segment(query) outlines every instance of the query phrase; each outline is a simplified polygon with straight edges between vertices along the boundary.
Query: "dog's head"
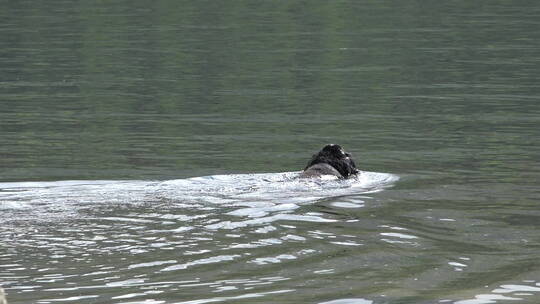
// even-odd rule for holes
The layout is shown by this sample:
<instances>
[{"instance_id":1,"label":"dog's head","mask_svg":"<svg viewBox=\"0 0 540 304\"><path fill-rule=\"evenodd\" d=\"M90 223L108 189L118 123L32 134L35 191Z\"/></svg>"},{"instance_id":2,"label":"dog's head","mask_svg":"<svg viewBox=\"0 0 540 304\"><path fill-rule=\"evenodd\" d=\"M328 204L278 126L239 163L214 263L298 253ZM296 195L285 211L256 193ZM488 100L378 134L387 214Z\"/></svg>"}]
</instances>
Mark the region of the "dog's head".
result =
<instances>
[{"instance_id":1,"label":"dog's head","mask_svg":"<svg viewBox=\"0 0 540 304\"><path fill-rule=\"evenodd\" d=\"M348 178L350 176L359 172L350 154L344 151L342 147L338 145L334 144L328 144L324 148L314 155L304 170L316 164L320 163L324 163L329 165L336 169L344 178Z\"/></svg>"}]
</instances>

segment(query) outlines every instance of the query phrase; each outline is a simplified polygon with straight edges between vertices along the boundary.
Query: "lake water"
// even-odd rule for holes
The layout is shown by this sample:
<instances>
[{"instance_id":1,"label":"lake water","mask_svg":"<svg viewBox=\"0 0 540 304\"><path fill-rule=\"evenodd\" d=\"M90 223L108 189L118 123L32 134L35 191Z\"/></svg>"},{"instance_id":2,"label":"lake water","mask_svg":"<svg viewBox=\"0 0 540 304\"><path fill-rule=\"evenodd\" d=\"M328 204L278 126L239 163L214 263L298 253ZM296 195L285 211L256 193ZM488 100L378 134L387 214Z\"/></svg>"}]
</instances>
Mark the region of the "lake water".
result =
<instances>
[{"instance_id":1,"label":"lake water","mask_svg":"<svg viewBox=\"0 0 540 304\"><path fill-rule=\"evenodd\" d=\"M22 1L1 1L0 20L0 281L10 304L45 303L201 304L208 303L424 304L540 303L540 3L536 1L139 1ZM313 153L327 143L337 143L353 154L363 174L350 181L295 179Z\"/></svg>"}]
</instances>

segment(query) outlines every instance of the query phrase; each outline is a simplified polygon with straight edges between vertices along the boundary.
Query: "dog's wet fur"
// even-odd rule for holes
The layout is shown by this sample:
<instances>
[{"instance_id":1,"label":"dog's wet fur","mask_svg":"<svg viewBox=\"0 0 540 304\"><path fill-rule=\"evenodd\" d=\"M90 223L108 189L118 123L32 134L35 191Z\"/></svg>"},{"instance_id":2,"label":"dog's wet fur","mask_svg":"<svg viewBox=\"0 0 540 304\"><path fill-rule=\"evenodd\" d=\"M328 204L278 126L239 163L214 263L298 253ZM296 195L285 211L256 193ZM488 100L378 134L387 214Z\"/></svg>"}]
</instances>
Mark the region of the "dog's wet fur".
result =
<instances>
[{"instance_id":1,"label":"dog's wet fur","mask_svg":"<svg viewBox=\"0 0 540 304\"><path fill-rule=\"evenodd\" d=\"M300 177L318 177L324 175L332 175L342 179L350 178L360 172L356 167L351 155L343 150L341 146L334 144L328 144L316 154L312 156L312 158L307 165L304 170L300 175Z\"/></svg>"}]
</instances>

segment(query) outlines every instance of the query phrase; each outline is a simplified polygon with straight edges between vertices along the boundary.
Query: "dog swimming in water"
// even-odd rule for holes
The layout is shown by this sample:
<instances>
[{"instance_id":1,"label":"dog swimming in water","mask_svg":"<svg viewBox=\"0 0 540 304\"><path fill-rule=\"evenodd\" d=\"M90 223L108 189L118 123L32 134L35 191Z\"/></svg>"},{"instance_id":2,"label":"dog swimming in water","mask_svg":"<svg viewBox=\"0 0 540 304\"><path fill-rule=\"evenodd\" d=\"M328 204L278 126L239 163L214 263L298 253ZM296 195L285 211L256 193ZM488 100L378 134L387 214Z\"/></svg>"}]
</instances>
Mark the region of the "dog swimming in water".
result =
<instances>
[{"instance_id":1,"label":"dog swimming in water","mask_svg":"<svg viewBox=\"0 0 540 304\"><path fill-rule=\"evenodd\" d=\"M360 172L356 167L351 155L343 150L341 146L334 144L328 144L316 154L312 156L312 158L307 165L304 170L300 175L301 178L314 177L319 177L323 175L332 175L337 177L340 179L346 179L355 176Z\"/></svg>"}]
</instances>

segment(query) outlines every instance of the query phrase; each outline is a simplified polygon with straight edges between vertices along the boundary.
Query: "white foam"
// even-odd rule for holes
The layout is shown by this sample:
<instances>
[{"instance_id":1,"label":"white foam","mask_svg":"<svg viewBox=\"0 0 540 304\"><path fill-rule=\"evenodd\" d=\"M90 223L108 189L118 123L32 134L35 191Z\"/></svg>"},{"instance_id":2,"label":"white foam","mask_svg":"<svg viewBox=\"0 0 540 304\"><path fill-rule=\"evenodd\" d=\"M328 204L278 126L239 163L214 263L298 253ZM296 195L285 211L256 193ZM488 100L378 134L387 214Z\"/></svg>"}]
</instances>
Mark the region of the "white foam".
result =
<instances>
[{"instance_id":1,"label":"white foam","mask_svg":"<svg viewBox=\"0 0 540 304\"><path fill-rule=\"evenodd\" d=\"M226 212L229 216L252 219L232 222L209 223L208 227L239 227L255 224L271 223L276 220L284 220L294 218L301 221L328 221L320 216L298 215L290 214L302 204L311 203L330 197L378 192L392 185L398 179L397 175L363 171L358 177L345 180L329 180L318 178L298 178L299 172L216 175L164 181L139 181L135 180L121 181L108 180L35 182L26 182L0 183L0 210L10 211L17 214L17 219L24 219L24 217L50 219L56 216L70 216L82 209L93 208L97 205L166 203L179 208L185 207L208 211L226 207L240 207ZM122 221L150 221L152 220L126 217ZM10 221L10 217L5 217L0 221Z\"/></svg>"}]
</instances>

